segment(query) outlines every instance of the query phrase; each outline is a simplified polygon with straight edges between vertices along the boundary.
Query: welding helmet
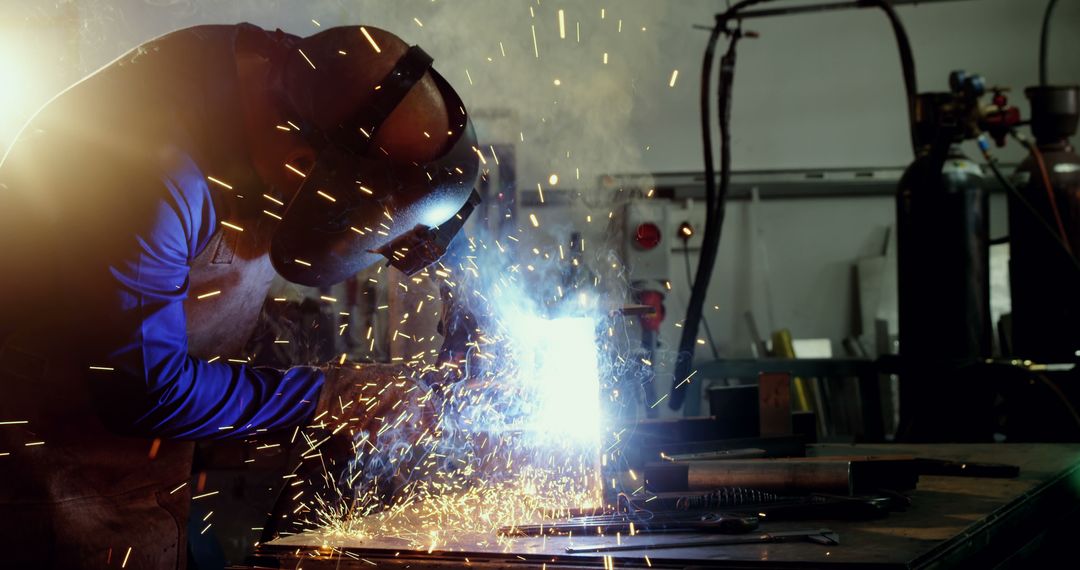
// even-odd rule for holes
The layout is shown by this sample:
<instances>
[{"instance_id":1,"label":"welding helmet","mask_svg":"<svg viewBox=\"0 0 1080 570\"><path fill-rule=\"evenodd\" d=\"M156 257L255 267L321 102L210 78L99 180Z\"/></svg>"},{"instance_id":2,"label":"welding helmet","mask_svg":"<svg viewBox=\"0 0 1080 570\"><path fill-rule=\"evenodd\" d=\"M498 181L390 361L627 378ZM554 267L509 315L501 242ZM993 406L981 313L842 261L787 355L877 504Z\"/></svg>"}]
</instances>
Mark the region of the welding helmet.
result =
<instances>
[{"instance_id":1,"label":"welding helmet","mask_svg":"<svg viewBox=\"0 0 1080 570\"><path fill-rule=\"evenodd\" d=\"M302 184L288 204L271 242L270 257L275 270L289 281L308 286L325 286L340 282L383 258L409 276L437 261L480 199L474 188L479 168L475 131L462 101L446 80L430 67L434 59L417 46L411 46L345 121L330 128L317 126L313 116L319 113L295 93L313 89L333 89L332 65L323 71L311 53L303 53L304 39L286 53L283 69L289 69L291 60L294 77L279 81L282 110L316 153L314 163L306 170ZM382 124L426 72L430 74L443 100L448 118L448 137L440 155L424 163L396 160L372 143ZM360 37L359 26L329 30Z\"/></svg>"}]
</instances>

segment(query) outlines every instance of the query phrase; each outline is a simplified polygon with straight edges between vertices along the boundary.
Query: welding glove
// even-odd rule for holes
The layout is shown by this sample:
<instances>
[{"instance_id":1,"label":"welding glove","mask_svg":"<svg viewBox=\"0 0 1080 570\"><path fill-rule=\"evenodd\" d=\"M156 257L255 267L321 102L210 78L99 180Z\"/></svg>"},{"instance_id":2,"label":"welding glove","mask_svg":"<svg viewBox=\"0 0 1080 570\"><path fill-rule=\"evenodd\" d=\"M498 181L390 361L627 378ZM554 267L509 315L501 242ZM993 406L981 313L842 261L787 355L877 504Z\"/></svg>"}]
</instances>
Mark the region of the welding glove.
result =
<instances>
[{"instance_id":1,"label":"welding glove","mask_svg":"<svg viewBox=\"0 0 1080 570\"><path fill-rule=\"evenodd\" d=\"M423 395L424 389L419 383L413 380L413 370L399 364L372 363L364 364L349 363L341 366L331 365L324 368L325 381L313 419L314 424L322 424L337 432L343 430L350 433L355 433L361 430L376 431L379 423L395 420L399 411L413 405Z\"/></svg>"}]
</instances>

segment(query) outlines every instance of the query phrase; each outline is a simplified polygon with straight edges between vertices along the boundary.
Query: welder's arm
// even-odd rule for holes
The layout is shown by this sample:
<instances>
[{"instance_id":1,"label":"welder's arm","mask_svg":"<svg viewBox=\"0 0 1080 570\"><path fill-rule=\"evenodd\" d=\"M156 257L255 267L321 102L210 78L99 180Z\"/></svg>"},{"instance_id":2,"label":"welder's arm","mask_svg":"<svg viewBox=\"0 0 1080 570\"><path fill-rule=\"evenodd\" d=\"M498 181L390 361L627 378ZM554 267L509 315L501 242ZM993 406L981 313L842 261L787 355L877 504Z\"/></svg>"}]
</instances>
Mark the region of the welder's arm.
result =
<instances>
[{"instance_id":1,"label":"welder's arm","mask_svg":"<svg viewBox=\"0 0 1080 570\"><path fill-rule=\"evenodd\" d=\"M183 301L187 296L189 263L210 238L217 224L204 183L184 184L166 181L167 192L156 208L151 224L145 224L127 250L109 268L115 288L107 304L109 314L96 341L103 343L102 350L119 377L95 388L102 417L116 429L149 435L187 439L240 437L300 424L312 417L324 379L323 373L314 367L297 367L285 371L246 365L205 361L188 355L186 321Z\"/></svg>"}]
</instances>

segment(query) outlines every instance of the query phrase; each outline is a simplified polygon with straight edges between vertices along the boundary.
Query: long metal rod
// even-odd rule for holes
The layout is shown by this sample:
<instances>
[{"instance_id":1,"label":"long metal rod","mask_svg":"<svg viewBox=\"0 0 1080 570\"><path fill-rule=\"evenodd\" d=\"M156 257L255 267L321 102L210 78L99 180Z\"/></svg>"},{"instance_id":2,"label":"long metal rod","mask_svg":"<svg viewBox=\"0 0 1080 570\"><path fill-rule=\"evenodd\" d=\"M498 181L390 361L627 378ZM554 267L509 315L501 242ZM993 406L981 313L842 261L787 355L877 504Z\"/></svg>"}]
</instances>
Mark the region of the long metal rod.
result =
<instances>
[{"instance_id":1,"label":"long metal rod","mask_svg":"<svg viewBox=\"0 0 1080 570\"><path fill-rule=\"evenodd\" d=\"M789 15L825 12L852 9L875 8L876 5L860 0L850 0L838 2L829 2L818 4L777 8L762 9L739 12L735 19L750 19ZM972 0L894 0L890 3L895 7L900 6L930 4L958 2ZM711 30L714 26L694 25L695 29Z\"/></svg>"},{"instance_id":2,"label":"long metal rod","mask_svg":"<svg viewBox=\"0 0 1080 570\"><path fill-rule=\"evenodd\" d=\"M807 530L784 531L743 535L727 535L720 537L708 539L672 542L659 542L639 544L635 544L580 546L568 546L565 551L570 554L583 553L628 551L727 545L778 542L801 539L824 544L839 544L839 536L830 529L811 529Z\"/></svg>"},{"instance_id":3,"label":"long metal rod","mask_svg":"<svg viewBox=\"0 0 1080 570\"><path fill-rule=\"evenodd\" d=\"M836 2L781 8L773 8L753 10L741 12L737 15L737 19L746 19L820 12L832 11L848 9L873 8L878 6L861 0L849 0L851 1ZM889 2L895 7L899 6L966 1L971 0L893 0Z\"/></svg>"}]
</instances>

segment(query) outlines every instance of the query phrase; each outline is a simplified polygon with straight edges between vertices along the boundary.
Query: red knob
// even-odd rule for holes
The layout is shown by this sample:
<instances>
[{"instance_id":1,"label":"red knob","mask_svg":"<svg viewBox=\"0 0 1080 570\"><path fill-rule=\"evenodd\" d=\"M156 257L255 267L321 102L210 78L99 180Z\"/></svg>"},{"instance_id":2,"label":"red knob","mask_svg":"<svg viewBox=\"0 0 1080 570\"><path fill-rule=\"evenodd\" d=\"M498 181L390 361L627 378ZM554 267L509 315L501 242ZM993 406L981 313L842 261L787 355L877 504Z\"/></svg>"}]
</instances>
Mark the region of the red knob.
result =
<instances>
[{"instance_id":1,"label":"red knob","mask_svg":"<svg viewBox=\"0 0 1080 570\"><path fill-rule=\"evenodd\" d=\"M638 226L634 236L635 242L640 249L648 250L656 247L661 242L661 230L657 225L650 222L645 222Z\"/></svg>"}]
</instances>

